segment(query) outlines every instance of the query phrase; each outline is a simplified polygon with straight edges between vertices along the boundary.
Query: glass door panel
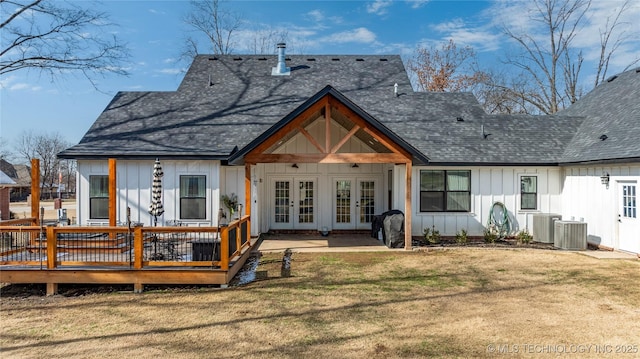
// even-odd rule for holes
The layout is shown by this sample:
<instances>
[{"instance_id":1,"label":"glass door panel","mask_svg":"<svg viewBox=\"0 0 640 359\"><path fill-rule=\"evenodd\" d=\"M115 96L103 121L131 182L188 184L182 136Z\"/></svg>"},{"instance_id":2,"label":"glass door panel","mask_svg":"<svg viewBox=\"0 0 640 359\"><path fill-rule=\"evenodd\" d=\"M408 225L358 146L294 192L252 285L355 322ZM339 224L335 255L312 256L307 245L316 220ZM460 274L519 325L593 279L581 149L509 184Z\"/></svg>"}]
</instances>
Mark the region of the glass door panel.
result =
<instances>
[{"instance_id":1,"label":"glass door panel","mask_svg":"<svg viewBox=\"0 0 640 359\"><path fill-rule=\"evenodd\" d=\"M337 180L335 183L335 212L334 216L335 224L350 224L352 220L351 212L352 210L351 205L352 201L351 198L352 194L351 185L351 180Z\"/></svg>"},{"instance_id":2,"label":"glass door panel","mask_svg":"<svg viewBox=\"0 0 640 359\"><path fill-rule=\"evenodd\" d=\"M359 211L358 222L359 226L370 225L372 221L375 214L376 207L375 206L375 181L359 181L359 196L357 204L359 207Z\"/></svg>"},{"instance_id":3,"label":"glass door panel","mask_svg":"<svg viewBox=\"0 0 640 359\"><path fill-rule=\"evenodd\" d=\"M292 204L291 195L291 181L281 181L279 180L274 182L274 222L278 228L282 225L286 225L291 224L290 208Z\"/></svg>"}]
</instances>

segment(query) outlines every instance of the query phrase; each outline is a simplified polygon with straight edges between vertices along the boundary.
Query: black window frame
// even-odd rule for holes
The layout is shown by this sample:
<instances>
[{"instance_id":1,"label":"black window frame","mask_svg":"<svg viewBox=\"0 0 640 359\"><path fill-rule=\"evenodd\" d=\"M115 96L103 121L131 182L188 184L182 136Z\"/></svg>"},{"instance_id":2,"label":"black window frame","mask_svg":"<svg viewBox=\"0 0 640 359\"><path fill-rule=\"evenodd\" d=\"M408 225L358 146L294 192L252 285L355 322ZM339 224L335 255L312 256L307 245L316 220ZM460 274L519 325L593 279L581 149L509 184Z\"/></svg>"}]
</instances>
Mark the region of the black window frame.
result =
<instances>
[{"instance_id":1,"label":"black window frame","mask_svg":"<svg viewBox=\"0 0 640 359\"><path fill-rule=\"evenodd\" d=\"M538 210L538 201L537 203L538 195L537 197L538 191L537 181L538 175L520 175L520 210L530 211L533 210L533 211ZM524 179L526 178L534 178L534 187L535 187L533 192L525 192ZM524 205L525 202L530 202L524 200L525 196L528 197L533 196L533 204L534 204L533 208L528 208L530 207L525 208Z\"/></svg>"},{"instance_id":2,"label":"black window frame","mask_svg":"<svg viewBox=\"0 0 640 359\"><path fill-rule=\"evenodd\" d=\"M109 175L89 175L89 219L93 220L96 219L109 219L109 192L108 188L109 184ZM100 188L97 190L92 187L97 183L93 181L98 179Z\"/></svg>"},{"instance_id":3,"label":"black window frame","mask_svg":"<svg viewBox=\"0 0 640 359\"><path fill-rule=\"evenodd\" d=\"M206 201L207 194L206 175L179 175L180 194L179 203L180 207L179 211L180 219L183 220L203 220L207 219L207 210L206 206L207 200ZM183 179L187 180L190 178L203 178L202 182L204 187L201 195L193 195L193 193L184 193L188 191L183 191ZM189 215L187 211L188 206L187 202L192 202L198 205L199 208L202 208L202 213L198 215Z\"/></svg>"},{"instance_id":4,"label":"black window frame","mask_svg":"<svg viewBox=\"0 0 640 359\"><path fill-rule=\"evenodd\" d=\"M420 170L420 184L419 209L421 213L426 213L433 212L437 213L441 212L460 213L471 213L471 170ZM434 173L438 172L442 174L444 188L436 190L430 189L423 189L423 180L422 175L430 172ZM468 182L468 188L465 190L455 190L449 189L448 175L455 172L463 172L467 174ZM463 210L457 209L448 209L448 193L466 194L467 200L466 206L468 208ZM436 194L440 193L440 200L442 209L435 209L426 202L429 199L425 196Z\"/></svg>"}]
</instances>

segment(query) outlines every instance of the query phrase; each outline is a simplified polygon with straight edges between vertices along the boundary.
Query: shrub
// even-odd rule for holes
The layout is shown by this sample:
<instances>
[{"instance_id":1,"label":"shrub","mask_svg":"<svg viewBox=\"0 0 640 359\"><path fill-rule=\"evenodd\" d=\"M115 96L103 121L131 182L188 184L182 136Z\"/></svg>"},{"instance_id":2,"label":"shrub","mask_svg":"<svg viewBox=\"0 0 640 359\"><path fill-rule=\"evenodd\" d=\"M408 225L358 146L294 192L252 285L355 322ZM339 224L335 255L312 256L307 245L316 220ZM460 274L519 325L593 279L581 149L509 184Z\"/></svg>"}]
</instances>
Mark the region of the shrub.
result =
<instances>
[{"instance_id":1,"label":"shrub","mask_svg":"<svg viewBox=\"0 0 640 359\"><path fill-rule=\"evenodd\" d=\"M456 243L460 244L464 244L468 243L468 234L466 230L464 229L462 229L458 232L457 232L455 237Z\"/></svg>"},{"instance_id":2,"label":"shrub","mask_svg":"<svg viewBox=\"0 0 640 359\"><path fill-rule=\"evenodd\" d=\"M486 228L484 231L484 241L487 243L495 243L498 239L498 233L495 229L491 228Z\"/></svg>"},{"instance_id":3,"label":"shrub","mask_svg":"<svg viewBox=\"0 0 640 359\"><path fill-rule=\"evenodd\" d=\"M440 243L441 237L439 231L435 229L435 225L433 225L432 228L425 228L423 234L424 232L424 240L426 244L436 244Z\"/></svg>"},{"instance_id":4,"label":"shrub","mask_svg":"<svg viewBox=\"0 0 640 359\"><path fill-rule=\"evenodd\" d=\"M529 233L527 229L525 229L516 234L516 238L519 244L526 244L530 243L533 239L533 236Z\"/></svg>"}]
</instances>

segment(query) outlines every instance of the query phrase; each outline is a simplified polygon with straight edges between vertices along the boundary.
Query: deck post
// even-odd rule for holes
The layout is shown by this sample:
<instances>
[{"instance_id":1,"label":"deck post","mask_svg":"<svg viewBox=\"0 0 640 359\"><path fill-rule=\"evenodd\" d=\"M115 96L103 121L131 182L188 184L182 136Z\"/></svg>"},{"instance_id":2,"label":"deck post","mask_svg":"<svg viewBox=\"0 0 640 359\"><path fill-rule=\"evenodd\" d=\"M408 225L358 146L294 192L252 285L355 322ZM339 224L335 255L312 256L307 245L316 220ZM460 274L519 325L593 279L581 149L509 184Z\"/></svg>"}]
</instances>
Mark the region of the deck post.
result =
<instances>
[{"instance_id":1,"label":"deck post","mask_svg":"<svg viewBox=\"0 0 640 359\"><path fill-rule=\"evenodd\" d=\"M134 234L133 232L134 237L133 242L134 240L134 269L139 270L143 268L143 256L144 242L143 238L142 227L138 226L134 228Z\"/></svg>"},{"instance_id":2,"label":"deck post","mask_svg":"<svg viewBox=\"0 0 640 359\"><path fill-rule=\"evenodd\" d=\"M116 226L116 202L117 198L116 189L116 159L112 158L108 158L109 176L109 201L108 205L109 215L109 226Z\"/></svg>"},{"instance_id":3,"label":"deck post","mask_svg":"<svg viewBox=\"0 0 640 359\"><path fill-rule=\"evenodd\" d=\"M245 211L245 215L249 217L247 220L247 234L248 238L247 239L250 244L251 237L251 222L250 218L251 214L251 207L252 197L251 188L251 164L245 164L245 207L244 205Z\"/></svg>"},{"instance_id":4,"label":"deck post","mask_svg":"<svg viewBox=\"0 0 640 359\"><path fill-rule=\"evenodd\" d=\"M220 245L221 257L220 255L221 263L221 270L228 271L229 267L229 232L228 227L222 227L220 235L221 241Z\"/></svg>"},{"instance_id":5,"label":"deck post","mask_svg":"<svg viewBox=\"0 0 640 359\"><path fill-rule=\"evenodd\" d=\"M412 250L412 205L411 201L412 175L412 164L409 160L405 165L405 177L406 181L405 186L405 208L404 212L405 218L405 250Z\"/></svg>"},{"instance_id":6,"label":"deck post","mask_svg":"<svg viewBox=\"0 0 640 359\"><path fill-rule=\"evenodd\" d=\"M40 202L40 160L35 158L31 160L31 217L36 222L32 224L36 226L40 225L40 220L41 220L39 212Z\"/></svg>"},{"instance_id":7,"label":"deck post","mask_svg":"<svg viewBox=\"0 0 640 359\"><path fill-rule=\"evenodd\" d=\"M47 248L46 246L47 260L47 269L51 270L56 268L57 254L57 243L56 238L55 227L51 226L47 226L46 231L46 240ZM54 295L58 293L58 284L51 282L47 282L46 289L46 295L50 296Z\"/></svg>"}]
</instances>

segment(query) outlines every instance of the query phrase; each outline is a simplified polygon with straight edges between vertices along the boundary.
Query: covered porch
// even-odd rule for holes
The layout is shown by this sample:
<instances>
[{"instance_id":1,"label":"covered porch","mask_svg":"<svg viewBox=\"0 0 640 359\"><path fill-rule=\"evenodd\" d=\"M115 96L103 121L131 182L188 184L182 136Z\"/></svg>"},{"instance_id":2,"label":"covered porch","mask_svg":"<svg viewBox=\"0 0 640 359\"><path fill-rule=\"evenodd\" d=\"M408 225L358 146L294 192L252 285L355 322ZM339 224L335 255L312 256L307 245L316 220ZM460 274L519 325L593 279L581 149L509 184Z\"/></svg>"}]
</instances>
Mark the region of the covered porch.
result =
<instances>
[{"instance_id":1,"label":"covered porch","mask_svg":"<svg viewBox=\"0 0 640 359\"><path fill-rule=\"evenodd\" d=\"M411 229L411 210L412 162L427 163L427 159L391 131L336 90L327 86L247 146L233 155L229 161L229 165L244 165L246 182L245 196L250 199L252 187L257 191L256 212L258 219L253 222L264 233L283 230L327 232L340 231L370 231L374 217L390 209L400 209L404 214L404 228ZM404 249L411 249L411 230L405 230Z\"/></svg>"}]
</instances>

